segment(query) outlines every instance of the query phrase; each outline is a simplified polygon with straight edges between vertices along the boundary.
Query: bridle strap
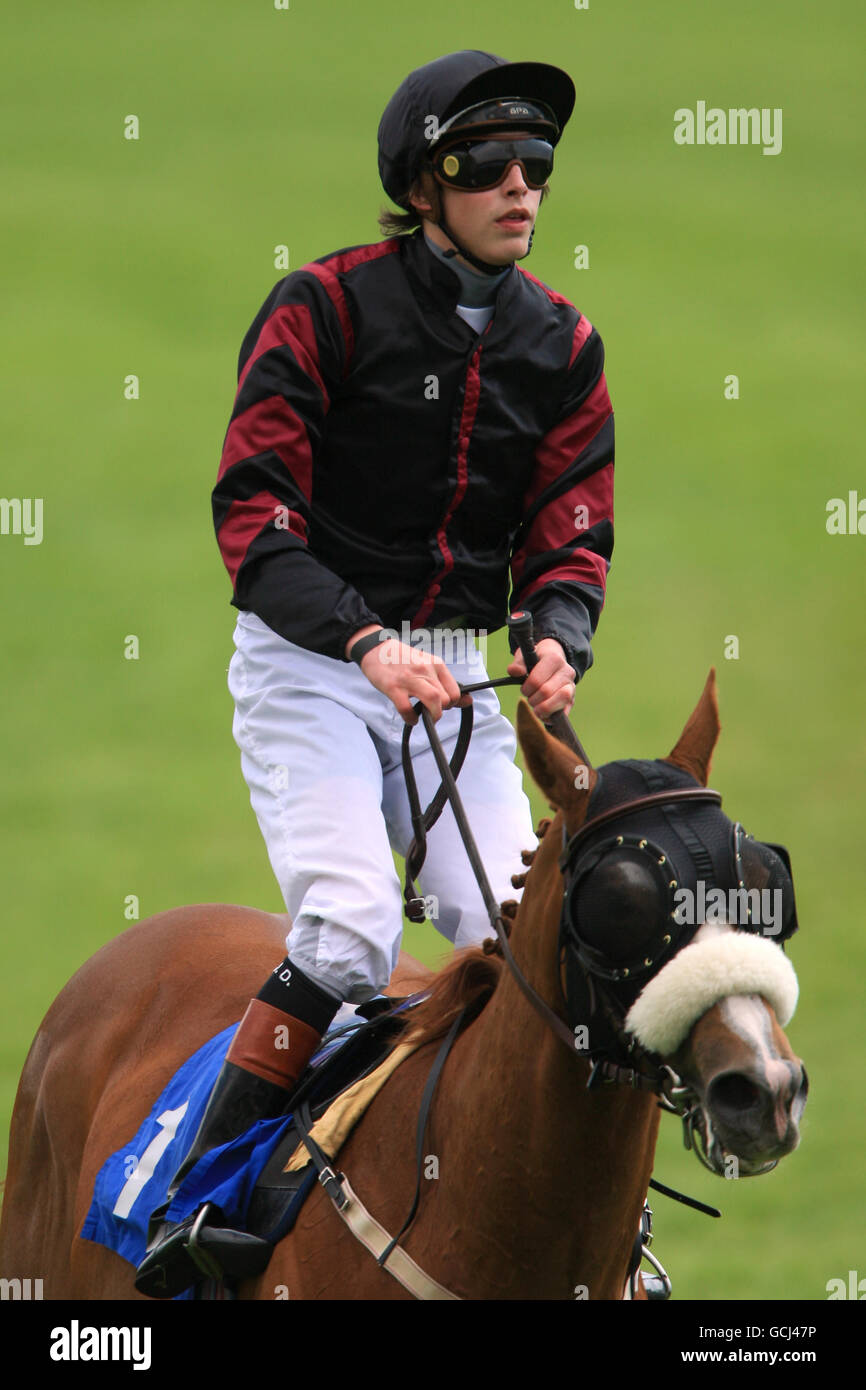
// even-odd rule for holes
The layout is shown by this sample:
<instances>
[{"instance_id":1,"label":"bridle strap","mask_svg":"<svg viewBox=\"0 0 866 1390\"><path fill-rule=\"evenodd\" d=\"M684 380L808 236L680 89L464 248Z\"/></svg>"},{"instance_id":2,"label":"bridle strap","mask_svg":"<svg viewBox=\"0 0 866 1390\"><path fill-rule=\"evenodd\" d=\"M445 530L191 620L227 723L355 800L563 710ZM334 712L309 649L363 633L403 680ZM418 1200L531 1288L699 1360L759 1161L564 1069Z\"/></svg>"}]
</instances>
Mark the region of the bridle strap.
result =
<instances>
[{"instance_id":1,"label":"bridle strap","mask_svg":"<svg viewBox=\"0 0 866 1390\"><path fill-rule=\"evenodd\" d=\"M710 802L721 805L722 799L721 794L715 790L703 788L681 788L649 794L609 809L586 821L565 844L560 859L560 867L565 870L579 845L593 832L599 827L651 806L657 806L674 802Z\"/></svg>"}]
</instances>

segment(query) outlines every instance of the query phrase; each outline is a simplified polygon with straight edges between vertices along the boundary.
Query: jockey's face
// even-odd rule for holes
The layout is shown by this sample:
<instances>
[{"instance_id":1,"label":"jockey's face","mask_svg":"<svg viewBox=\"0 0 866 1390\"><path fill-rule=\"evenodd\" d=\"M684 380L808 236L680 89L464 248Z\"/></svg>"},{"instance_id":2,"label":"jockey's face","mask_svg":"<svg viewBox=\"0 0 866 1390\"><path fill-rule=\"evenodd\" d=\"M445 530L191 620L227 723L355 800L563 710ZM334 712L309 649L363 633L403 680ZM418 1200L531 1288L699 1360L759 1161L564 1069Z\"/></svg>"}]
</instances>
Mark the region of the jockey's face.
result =
<instances>
[{"instance_id":1,"label":"jockey's face","mask_svg":"<svg viewBox=\"0 0 866 1390\"><path fill-rule=\"evenodd\" d=\"M436 184L445 219L459 240L476 256L492 264L505 265L526 255L543 190L529 189L519 164L514 163L507 171L503 181L491 189L470 192ZM424 219L424 231L442 249L449 249L453 244L442 229L430 219L434 209L427 198L412 200ZM488 139L509 140L526 136L528 131L489 136Z\"/></svg>"}]
</instances>

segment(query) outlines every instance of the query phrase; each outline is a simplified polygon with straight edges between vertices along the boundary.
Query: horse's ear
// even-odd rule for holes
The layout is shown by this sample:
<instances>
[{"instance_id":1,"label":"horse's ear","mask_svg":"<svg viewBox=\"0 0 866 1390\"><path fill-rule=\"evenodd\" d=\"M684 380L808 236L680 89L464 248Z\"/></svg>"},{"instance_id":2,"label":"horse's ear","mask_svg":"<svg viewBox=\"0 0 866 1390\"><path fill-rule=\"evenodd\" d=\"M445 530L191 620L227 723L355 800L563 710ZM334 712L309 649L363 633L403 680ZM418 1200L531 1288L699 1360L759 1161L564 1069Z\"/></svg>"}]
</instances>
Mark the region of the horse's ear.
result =
<instances>
[{"instance_id":1,"label":"horse's ear","mask_svg":"<svg viewBox=\"0 0 866 1390\"><path fill-rule=\"evenodd\" d=\"M662 759L692 775L703 786L707 786L712 757L721 729L718 706L715 668L711 667L702 694L676 745L668 757Z\"/></svg>"},{"instance_id":2,"label":"horse's ear","mask_svg":"<svg viewBox=\"0 0 866 1390\"><path fill-rule=\"evenodd\" d=\"M562 810L568 828L573 831L582 821L585 815L586 805L597 778L597 773L580 762L575 753L548 732L524 698L518 702L516 714L517 733L528 771L553 808Z\"/></svg>"}]
</instances>

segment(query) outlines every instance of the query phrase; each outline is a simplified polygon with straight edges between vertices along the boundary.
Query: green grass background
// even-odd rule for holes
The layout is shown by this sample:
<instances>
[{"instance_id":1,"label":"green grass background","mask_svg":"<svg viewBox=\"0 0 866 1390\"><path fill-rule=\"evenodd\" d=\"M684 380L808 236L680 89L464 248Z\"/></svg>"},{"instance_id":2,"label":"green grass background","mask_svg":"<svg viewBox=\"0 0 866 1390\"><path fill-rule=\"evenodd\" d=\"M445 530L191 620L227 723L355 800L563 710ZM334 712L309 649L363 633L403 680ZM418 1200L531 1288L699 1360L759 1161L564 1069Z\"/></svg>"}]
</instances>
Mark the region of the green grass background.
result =
<instances>
[{"instance_id":1,"label":"green grass background","mask_svg":"<svg viewBox=\"0 0 866 1390\"><path fill-rule=\"evenodd\" d=\"M3 114L3 496L44 497L44 544L0 536L3 619L3 965L0 1002L0 1108L6 1121L27 1047L51 999L85 958L125 927L124 897L138 894L142 917L184 902L231 901L283 909L239 770L225 680L235 611L211 530L209 497L234 391L237 348L274 281L273 247L286 242L292 268L338 247L379 240L375 130L384 105L408 69L462 46L562 64L580 88L527 269L572 299L601 330L617 421L617 545L593 671L579 691L573 720L594 759L667 754L715 663L724 727L712 777L733 817L792 849L802 929L792 946L803 998L789 1033L813 1081L800 1149L767 1178L723 1185L683 1153L676 1121L664 1121L656 1175L724 1208L720 1223L656 1199L656 1246L682 1298L824 1299L827 1279L865 1270L862 1061L866 951L863 917L864 631L866 537L826 534L826 500L866 486L863 464L862 43L866 26L860 4L735 0L721 9L679 1L519 5L291 0L290 10L221 0L117 6L84 1L18 8L8 23L0 104ZM783 152L674 145L672 112L697 103L784 108ZM440 938L408 927L404 944L432 962L441 957ZM505 670L502 635L490 641L491 672ZM141 400L124 400L126 374L140 375ZM740 376L740 400L723 399L726 374ZM573 269L576 244L590 246L590 269ZM140 140L122 138L126 115L140 117ZM140 660L123 659L126 634L139 636ZM724 659L726 635L739 636L739 660Z\"/></svg>"}]
</instances>

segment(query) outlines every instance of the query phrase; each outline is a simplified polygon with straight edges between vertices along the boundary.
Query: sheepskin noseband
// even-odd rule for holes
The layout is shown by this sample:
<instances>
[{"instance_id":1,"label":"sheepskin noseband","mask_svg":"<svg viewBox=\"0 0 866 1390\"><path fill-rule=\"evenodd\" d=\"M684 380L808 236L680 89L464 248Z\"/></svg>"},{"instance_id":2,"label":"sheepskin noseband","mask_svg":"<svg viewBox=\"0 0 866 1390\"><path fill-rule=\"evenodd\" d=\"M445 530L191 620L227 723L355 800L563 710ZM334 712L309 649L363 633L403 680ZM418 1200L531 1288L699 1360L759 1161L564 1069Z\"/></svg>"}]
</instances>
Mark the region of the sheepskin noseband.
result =
<instances>
[{"instance_id":1,"label":"sheepskin noseband","mask_svg":"<svg viewBox=\"0 0 866 1390\"><path fill-rule=\"evenodd\" d=\"M780 946L766 937L751 934L723 925L704 925L691 943L683 948L647 983L627 1014L625 1027L646 1049L668 1057L683 1043L696 1021L718 1001L732 995L761 995L771 1006L781 1027L785 1027L795 1012L798 996L798 983L793 967Z\"/></svg>"}]
</instances>

